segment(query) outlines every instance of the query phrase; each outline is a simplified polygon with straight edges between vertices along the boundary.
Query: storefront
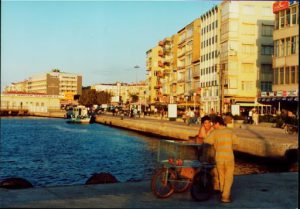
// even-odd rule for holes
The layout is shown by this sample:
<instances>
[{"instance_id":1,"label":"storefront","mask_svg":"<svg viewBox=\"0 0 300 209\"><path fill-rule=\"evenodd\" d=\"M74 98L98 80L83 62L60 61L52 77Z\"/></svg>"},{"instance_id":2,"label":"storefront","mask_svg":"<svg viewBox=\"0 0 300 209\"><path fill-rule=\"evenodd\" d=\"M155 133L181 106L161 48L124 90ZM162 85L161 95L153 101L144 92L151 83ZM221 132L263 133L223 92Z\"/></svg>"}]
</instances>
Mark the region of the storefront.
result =
<instances>
[{"instance_id":1,"label":"storefront","mask_svg":"<svg viewBox=\"0 0 300 209\"><path fill-rule=\"evenodd\" d=\"M259 98L258 96L257 102L261 104L270 105L272 106L272 110L276 110L276 113L280 113L283 109L290 111L295 114L297 114L299 110L299 100L298 91L276 91L272 92L261 92L261 94Z\"/></svg>"}]
</instances>

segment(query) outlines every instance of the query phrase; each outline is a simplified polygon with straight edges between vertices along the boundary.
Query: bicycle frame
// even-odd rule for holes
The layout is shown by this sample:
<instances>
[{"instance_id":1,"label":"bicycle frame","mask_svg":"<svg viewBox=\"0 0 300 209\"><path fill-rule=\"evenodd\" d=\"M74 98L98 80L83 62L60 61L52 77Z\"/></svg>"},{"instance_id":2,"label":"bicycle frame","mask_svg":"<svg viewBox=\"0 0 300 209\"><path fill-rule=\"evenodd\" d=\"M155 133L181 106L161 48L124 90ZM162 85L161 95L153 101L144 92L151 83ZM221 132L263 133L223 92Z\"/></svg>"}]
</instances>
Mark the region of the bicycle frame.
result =
<instances>
[{"instance_id":1,"label":"bicycle frame","mask_svg":"<svg viewBox=\"0 0 300 209\"><path fill-rule=\"evenodd\" d=\"M160 198L165 198L170 196L174 192L183 192L187 190L191 185L193 181L193 177L198 173L204 173L210 175L207 170L214 165L204 162L200 162L194 148L198 147L203 145L192 142L187 142L168 140L164 140L159 142L157 161L159 165L159 168L154 175L151 182L152 190L155 195ZM204 178L208 180L210 179L205 174Z\"/></svg>"}]
</instances>

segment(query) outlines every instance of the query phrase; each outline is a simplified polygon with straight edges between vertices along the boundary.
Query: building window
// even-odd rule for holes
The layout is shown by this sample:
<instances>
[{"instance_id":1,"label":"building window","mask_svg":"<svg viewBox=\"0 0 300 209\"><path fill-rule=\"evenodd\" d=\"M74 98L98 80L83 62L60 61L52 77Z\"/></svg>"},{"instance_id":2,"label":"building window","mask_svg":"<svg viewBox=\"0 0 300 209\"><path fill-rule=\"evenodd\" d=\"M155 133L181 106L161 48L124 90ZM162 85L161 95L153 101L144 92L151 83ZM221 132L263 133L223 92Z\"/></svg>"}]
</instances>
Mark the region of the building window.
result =
<instances>
[{"instance_id":1,"label":"building window","mask_svg":"<svg viewBox=\"0 0 300 209\"><path fill-rule=\"evenodd\" d=\"M279 29L279 16L278 12L275 16L275 28L276 30Z\"/></svg>"},{"instance_id":2,"label":"building window","mask_svg":"<svg viewBox=\"0 0 300 209\"><path fill-rule=\"evenodd\" d=\"M279 53L279 42L280 41L276 40L274 42L274 56L277 57L278 57Z\"/></svg>"},{"instance_id":3,"label":"building window","mask_svg":"<svg viewBox=\"0 0 300 209\"><path fill-rule=\"evenodd\" d=\"M295 84L296 82L296 71L295 66L292 66L291 69L291 84Z\"/></svg>"},{"instance_id":4,"label":"building window","mask_svg":"<svg viewBox=\"0 0 300 209\"><path fill-rule=\"evenodd\" d=\"M279 74L280 77L280 84L284 84L284 68L280 68L280 73L279 71L280 75Z\"/></svg>"},{"instance_id":5,"label":"building window","mask_svg":"<svg viewBox=\"0 0 300 209\"><path fill-rule=\"evenodd\" d=\"M250 91L253 89L253 85L254 86L252 81L242 81L242 90L245 91Z\"/></svg>"},{"instance_id":6,"label":"building window","mask_svg":"<svg viewBox=\"0 0 300 209\"><path fill-rule=\"evenodd\" d=\"M262 10L262 15L265 16L272 16L273 14L271 7L263 7Z\"/></svg>"},{"instance_id":7,"label":"building window","mask_svg":"<svg viewBox=\"0 0 300 209\"><path fill-rule=\"evenodd\" d=\"M243 6L243 14L248 15L254 15L255 14L255 10L253 9L255 9L253 5L247 5Z\"/></svg>"},{"instance_id":8,"label":"building window","mask_svg":"<svg viewBox=\"0 0 300 209\"><path fill-rule=\"evenodd\" d=\"M291 43L290 38L289 36L286 40L286 54L287 56L291 54Z\"/></svg>"},{"instance_id":9,"label":"building window","mask_svg":"<svg viewBox=\"0 0 300 209\"><path fill-rule=\"evenodd\" d=\"M243 53L248 54L253 54L254 52L254 45L250 44L242 44L242 49Z\"/></svg>"},{"instance_id":10,"label":"building window","mask_svg":"<svg viewBox=\"0 0 300 209\"><path fill-rule=\"evenodd\" d=\"M272 68L272 64L262 64L261 67L261 79L259 80L266 81L272 81L272 77L273 73Z\"/></svg>"},{"instance_id":11,"label":"building window","mask_svg":"<svg viewBox=\"0 0 300 209\"><path fill-rule=\"evenodd\" d=\"M262 36L272 36L273 35L273 31L274 25L266 25L262 24Z\"/></svg>"},{"instance_id":12,"label":"building window","mask_svg":"<svg viewBox=\"0 0 300 209\"><path fill-rule=\"evenodd\" d=\"M273 53L273 46L269 45L262 45L261 48L261 55L272 55Z\"/></svg>"},{"instance_id":13,"label":"building window","mask_svg":"<svg viewBox=\"0 0 300 209\"><path fill-rule=\"evenodd\" d=\"M297 48L296 43L296 36L293 36L291 40L291 54L296 54L296 46Z\"/></svg>"},{"instance_id":14,"label":"building window","mask_svg":"<svg viewBox=\"0 0 300 209\"><path fill-rule=\"evenodd\" d=\"M284 27L285 23L284 25L285 21L285 14L284 16L285 11L281 11L279 12L280 24L280 28L284 28Z\"/></svg>"},{"instance_id":15,"label":"building window","mask_svg":"<svg viewBox=\"0 0 300 209\"><path fill-rule=\"evenodd\" d=\"M297 12L296 7L295 7L291 9L292 24L293 25L297 24L296 23L297 16Z\"/></svg>"},{"instance_id":16,"label":"building window","mask_svg":"<svg viewBox=\"0 0 300 209\"><path fill-rule=\"evenodd\" d=\"M285 70L285 84L289 84L290 83L289 78L290 80L290 71L289 67L286 67Z\"/></svg>"},{"instance_id":17,"label":"building window","mask_svg":"<svg viewBox=\"0 0 300 209\"><path fill-rule=\"evenodd\" d=\"M242 71L246 73L250 73L253 72L254 64L252 63L242 63Z\"/></svg>"},{"instance_id":18,"label":"building window","mask_svg":"<svg viewBox=\"0 0 300 209\"><path fill-rule=\"evenodd\" d=\"M275 68L274 71L274 78L273 82L274 84L278 84L278 68Z\"/></svg>"},{"instance_id":19,"label":"building window","mask_svg":"<svg viewBox=\"0 0 300 209\"><path fill-rule=\"evenodd\" d=\"M272 82L270 81L262 81L261 84L261 91L269 92L272 91Z\"/></svg>"},{"instance_id":20,"label":"building window","mask_svg":"<svg viewBox=\"0 0 300 209\"><path fill-rule=\"evenodd\" d=\"M243 23L242 26L242 33L247 35L251 35L255 34L255 25L253 24Z\"/></svg>"},{"instance_id":21,"label":"building window","mask_svg":"<svg viewBox=\"0 0 300 209\"><path fill-rule=\"evenodd\" d=\"M290 11L288 8L286 11L286 25L289 26L290 24Z\"/></svg>"},{"instance_id":22,"label":"building window","mask_svg":"<svg viewBox=\"0 0 300 209\"><path fill-rule=\"evenodd\" d=\"M279 56L284 56L284 47L285 43L283 42L285 42L283 38L282 40L281 38L280 43Z\"/></svg>"}]
</instances>

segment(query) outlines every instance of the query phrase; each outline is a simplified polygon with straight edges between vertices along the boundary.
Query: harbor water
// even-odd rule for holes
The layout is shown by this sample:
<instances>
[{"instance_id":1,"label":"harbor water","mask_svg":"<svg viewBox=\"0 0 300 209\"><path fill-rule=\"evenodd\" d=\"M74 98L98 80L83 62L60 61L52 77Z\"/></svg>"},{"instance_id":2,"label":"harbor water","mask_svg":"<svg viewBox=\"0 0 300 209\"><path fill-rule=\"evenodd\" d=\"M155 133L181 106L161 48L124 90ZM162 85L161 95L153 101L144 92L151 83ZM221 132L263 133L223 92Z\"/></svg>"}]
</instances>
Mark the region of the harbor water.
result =
<instances>
[{"instance_id":1,"label":"harbor water","mask_svg":"<svg viewBox=\"0 0 300 209\"><path fill-rule=\"evenodd\" d=\"M132 132L98 124L89 124L85 125L75 124L67 124L65 119L49 118L19 117L6 117L1 119L0 169L0 180L10 177L19 177L27 179L36 187L84 184L93 173L104 172L112 173L120 182L150 180L156 166L157 154L157 148L160 138L151 137ZM285 169L269 163L250 160L246 157L241 156L236 158L235 175L284 171Z\"/></svg>"}]
</instances>

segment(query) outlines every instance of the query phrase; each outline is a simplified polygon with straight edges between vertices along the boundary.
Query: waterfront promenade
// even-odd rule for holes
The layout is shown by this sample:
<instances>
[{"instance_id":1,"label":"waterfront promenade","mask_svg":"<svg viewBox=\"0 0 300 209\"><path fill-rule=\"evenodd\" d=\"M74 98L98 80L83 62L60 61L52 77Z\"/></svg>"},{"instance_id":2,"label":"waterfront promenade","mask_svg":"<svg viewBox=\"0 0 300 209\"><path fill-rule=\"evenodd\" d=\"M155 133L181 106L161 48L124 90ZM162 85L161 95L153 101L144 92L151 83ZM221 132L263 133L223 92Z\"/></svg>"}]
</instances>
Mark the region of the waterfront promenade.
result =
<instances>
[{"instance_id":1,"label":"waterfront promenade","mask_svg":"<svg viewBox=\"0 0 300 209\"><path fill-rule=\"evenodd\" d=\"M0 189L0 207L5 208L102 208L196 208L236 208L240 209L247 208L274 208L294 209L298 207L298 173L270 173L264 174L237 176L236 175L232 189L232 196L233 202L229 204L221 203L217 195L213 195L208 201L200 202L193 201L189 192L181 193L176 193L166 199L158 199L150 192L150 181L118 183L113 184L68 186L58 187L36 188L29 189L15 190Z\"/></svg>"},{"instance_id":2,"label":"waterfront promenade","mask_svg":"<svg viewBox=\"0 0 300 209\"><path fill-rule=\"evenodd\" d=\"M235 150L236 151L261 157L280 158L286 157L288 155L295 155L298 151L298 135L289 135L285 133L283 129L270 127L265 124L254 125L246 124L237 124L239 125L232 128L240 139L239 143ZM99 123L127 129L144 133L145 134L153 134L161 137L179 139L184 140L188 140L190 136L194 136L198 133L199 125L188 125L180 121L175 121L161 120L160 117L154 118L155 117L127 118L121 119L120 116L114 116L107 114L103 115L96 116L96 122Z\"/></svg>"}]
</instances>

